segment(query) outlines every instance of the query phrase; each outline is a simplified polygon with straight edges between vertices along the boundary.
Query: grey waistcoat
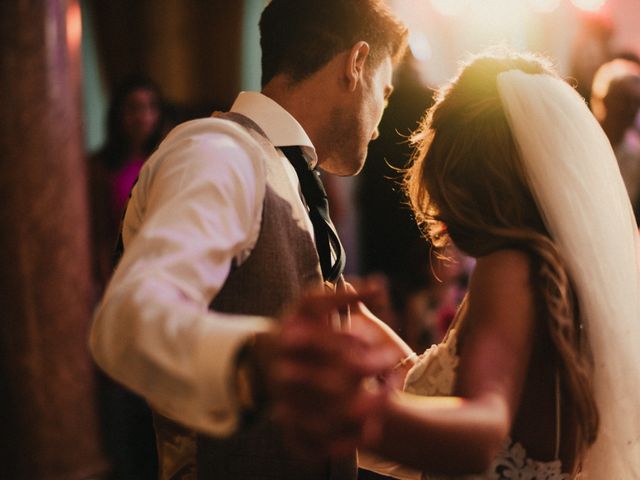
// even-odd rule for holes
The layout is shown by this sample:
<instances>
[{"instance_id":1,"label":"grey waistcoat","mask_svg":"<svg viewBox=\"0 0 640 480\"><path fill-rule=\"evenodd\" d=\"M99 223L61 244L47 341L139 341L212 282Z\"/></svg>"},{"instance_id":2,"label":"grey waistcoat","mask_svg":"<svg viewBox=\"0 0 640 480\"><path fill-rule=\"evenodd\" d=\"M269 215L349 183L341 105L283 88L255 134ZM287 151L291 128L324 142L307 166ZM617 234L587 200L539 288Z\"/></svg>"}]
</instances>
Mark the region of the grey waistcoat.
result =
<instances>
[{"instance_id":1,"label":"grey waistcoat","mask_svg":"<svg viewBox=\"0 0 640 480\"><path fill-rule=\"evenodd\" d=\"M256 243L248 258L239 266L234 265L223 287L209 307L218 312L277 317L288 304L297 298L305 287L322 287L322 276L312 235L297 222L292 214L292 205L299 205L299 193L292 188L284 170L279 153L256 124L244 116L233 113L225 113L217 116L237 123L244 127L261 146L266 160L267 181L260 232ZM288 451L278 427L267 421L245 428L228 438L218 439L195 433L156 413L154 416L162 480L183 480L356 480L355 457L345 460L305 461Z\"/></svg>"}]
</instances>

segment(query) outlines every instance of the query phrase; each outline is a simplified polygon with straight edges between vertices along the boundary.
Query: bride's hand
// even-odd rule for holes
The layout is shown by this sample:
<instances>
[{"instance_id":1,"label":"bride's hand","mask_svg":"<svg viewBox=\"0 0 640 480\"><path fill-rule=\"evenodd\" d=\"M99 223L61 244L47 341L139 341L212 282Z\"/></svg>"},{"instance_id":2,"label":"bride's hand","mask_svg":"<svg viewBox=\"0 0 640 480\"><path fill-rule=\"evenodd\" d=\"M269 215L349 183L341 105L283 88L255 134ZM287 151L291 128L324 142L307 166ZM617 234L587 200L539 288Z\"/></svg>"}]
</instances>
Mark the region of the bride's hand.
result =
<instances>
[{"instance_id":1,"label":"bride's hand","mask_svg":"<svg viewBox=\"0 0 640 480\"><path fill-rule=\"evenodd\" d=\"M398 367L391 372L391 377L388 379L393 387L400 388L407 372L414 364L417 357L412 350L395 332L392 328L372 313L362 301L358 301L351 309L351 320L350 333L362 339L369 345L373 347L393 351L397 357L397 361ZM378 291L369 289L363 296L368 300L370 299L375 301L375 296L382 294ZM348 283L346 287L347 292L355 293L355 289Z\"/></svg>"}]
</instances>

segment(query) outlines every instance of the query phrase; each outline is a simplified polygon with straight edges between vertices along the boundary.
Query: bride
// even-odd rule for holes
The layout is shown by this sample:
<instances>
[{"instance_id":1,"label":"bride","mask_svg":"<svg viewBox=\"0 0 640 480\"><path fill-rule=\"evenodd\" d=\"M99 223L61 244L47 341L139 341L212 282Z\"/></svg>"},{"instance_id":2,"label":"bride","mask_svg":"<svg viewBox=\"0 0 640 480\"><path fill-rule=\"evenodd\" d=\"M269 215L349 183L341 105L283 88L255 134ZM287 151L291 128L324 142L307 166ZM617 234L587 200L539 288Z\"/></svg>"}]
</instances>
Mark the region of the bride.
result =
<instances>
[{"instance_id":1,"label":"bride","mask_svg":"<svg viewBox=\"0 0 640 480\"><path fill-rule=\"evenodd\" d=\"M280 356L279 391L296 393L276 395L276 413L297 443L339 452L357 445L360 466L400 478L547 479L640 479L640 333L640 243L629 201L610 145L580 96L537 57L506 52L491 52L473 59L441 93L413 139L417 147L414 162L404 179L413 210L437 247L450 241L477 261L466 297L445 340L418 356L360 304L354 309L351 333L333 332L322 322L286 321ZM395 367L373 382L352 349L357 344L364 358L380 358L393 352ZM401 391L388 388L397 375L403 378ZM310 397L323 399L309 406ZM331 348L320 347L331 338Z\"/></svg>"}]
</instances>

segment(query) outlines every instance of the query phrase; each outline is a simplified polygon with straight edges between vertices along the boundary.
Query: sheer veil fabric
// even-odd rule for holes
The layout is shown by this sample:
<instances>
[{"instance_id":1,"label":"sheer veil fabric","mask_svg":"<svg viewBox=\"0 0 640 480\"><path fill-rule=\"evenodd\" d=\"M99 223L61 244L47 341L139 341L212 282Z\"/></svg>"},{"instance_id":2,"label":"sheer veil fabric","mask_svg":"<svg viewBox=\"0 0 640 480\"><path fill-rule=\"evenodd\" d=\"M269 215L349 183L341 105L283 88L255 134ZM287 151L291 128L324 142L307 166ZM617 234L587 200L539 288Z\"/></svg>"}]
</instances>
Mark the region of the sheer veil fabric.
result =
<instances>
[{"instance_id":1,"label":"sheer veil fabric","mask_svg":"<svg viewBox=\"0 0 640 480\"><path fill-rule=\"evenodd\" d=\"M545 74L528 74L518 70L511 70L498 75L498 90L515 142L523 160L529 183L545 222L565 261L578 296L584 325L595 359L594 388L600 416L600 429L596 442L587 453L581 477L590 480L610 478L640 479L640 241L630 203L614 154L604 133L577 92L560 79Z\"/></svg>"}]
</instances>

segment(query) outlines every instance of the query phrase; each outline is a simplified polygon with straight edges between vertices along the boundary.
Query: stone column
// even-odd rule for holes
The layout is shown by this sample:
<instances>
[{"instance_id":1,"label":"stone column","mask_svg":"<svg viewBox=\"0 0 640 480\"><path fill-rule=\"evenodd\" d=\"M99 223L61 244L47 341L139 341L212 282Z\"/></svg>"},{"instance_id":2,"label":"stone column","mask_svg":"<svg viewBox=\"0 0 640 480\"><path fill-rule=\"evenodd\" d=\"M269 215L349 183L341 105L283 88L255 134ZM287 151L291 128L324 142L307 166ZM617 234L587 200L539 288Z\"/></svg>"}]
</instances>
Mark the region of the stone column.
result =
<instances>
[{"instance_id":1,"label":"stone column","mask_svg":"<svg viewBox=\"0 0 640 480\"><path fill-rule=\"evenodd\" d=\"M94 375L87 348L87 336L92 307L85 172L79 103L80 13L77 0L0 0L0 400L0 479L86 479L99 477L106 468L101 453L94 387Z\"/></svg>"}]
</instances>

